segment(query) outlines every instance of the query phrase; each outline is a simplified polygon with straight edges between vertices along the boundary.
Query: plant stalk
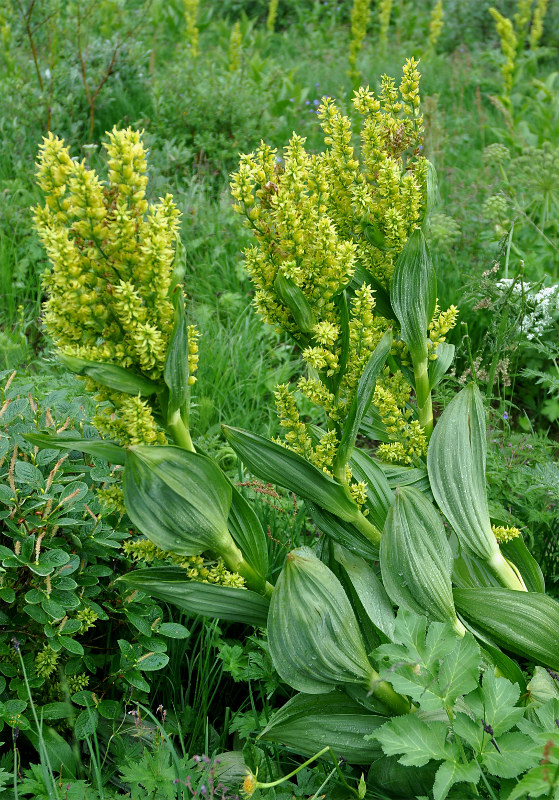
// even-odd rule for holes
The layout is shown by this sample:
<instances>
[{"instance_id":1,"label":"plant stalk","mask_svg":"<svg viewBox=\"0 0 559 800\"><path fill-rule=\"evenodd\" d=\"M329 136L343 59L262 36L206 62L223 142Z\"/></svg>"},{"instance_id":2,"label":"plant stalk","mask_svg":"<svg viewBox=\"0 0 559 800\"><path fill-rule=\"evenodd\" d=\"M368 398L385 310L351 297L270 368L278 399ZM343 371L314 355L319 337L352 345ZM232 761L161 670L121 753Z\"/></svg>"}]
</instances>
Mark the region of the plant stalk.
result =
<instances>
[{"instance_id":1,"label":"plant stalk","mask_svg":"<svg viewBox=\"0 0 559 800\"><path fill-rule=\"evenodd\" d=\"M182 420L179 409L177 410L167 422L167 429L171 434L177 445L191 452L196 452L192 440L189 429Z\"/></svg>"},{"instance_id":2,"label":"plant stalk","mask_svg":"<svg viewBox=\"0 0 559 800\"><path fill-rule=\"evenodd\" d=\"M218 550L220 556L229 570L236 573L245 579L248 587L254 591L266 597L271 597L274 587L262 576L257 573L249 563L245 560L241 551L231 538L229 545L225 545Z\"/></svg>"},{"instance_id":3,"label":"plant stalk","mask_svg":"<svg viewBox=\"0 0 559 800\"><path fill-rule=\"evenodd\" d=\"M428 370L429 358L424 358L418 363L414 365L415 390L416 394L419 422L424 431L428 440L433 432L433 417L432 402Z\"/></svg>"},{"instance_id":4,"label":"plant stalk","mask_svg":"<svg viewBox=\"0 0 559 800\"><path fill-rule=\"evenodd\" d=\"M514 590L521 591L528 591L520 574L505 558L498 548L494 555L488 561L488 566L504 587Z\"/></svg>"},{"instance_id":5,"label":"plant stalk","mask_svg":"<svg viewBox=\"0 0 559 800\"><path fill-rule=\"evenodd\" d=\"M410 713L416 710L410 702L408 698L397 693L387 681L382 680L378 672L371 668L371 676L369 684L367 688L379 701L383 703L391 713L398 716Z\"/></svg>"}]
</instances>

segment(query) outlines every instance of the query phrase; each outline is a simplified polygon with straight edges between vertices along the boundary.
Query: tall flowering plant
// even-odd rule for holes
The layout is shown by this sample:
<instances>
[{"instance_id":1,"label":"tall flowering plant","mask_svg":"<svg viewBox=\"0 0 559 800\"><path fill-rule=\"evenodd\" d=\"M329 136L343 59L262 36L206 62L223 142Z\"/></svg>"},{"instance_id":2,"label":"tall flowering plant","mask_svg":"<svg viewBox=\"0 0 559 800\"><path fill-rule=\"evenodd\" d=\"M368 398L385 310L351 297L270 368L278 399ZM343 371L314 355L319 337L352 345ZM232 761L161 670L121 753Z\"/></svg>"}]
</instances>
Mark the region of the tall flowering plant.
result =
<instances>
[{"instance_id":1,"label":"tall flowering plant","mask_svg":"<svg viewBox=\"0 0 559 800\"><path fill-rule=\"evenodd\" d=\"M255 290L254 305L265 321L286 332L299 348L305 372L295 385L279 385L275 395L285 439L273 442L248 431L224 427L224 434L250 473L299 494L328 545L316 550L302 547L290 553L274 586L270 579L265 532L252 507L214 462L195 450L188 429L188 394L195 362L195 334L186 322L180 287L180 248L175 244L177 214L169 197L150 210L146 203L143 152L136 133L114 131L109 140L109 181L105 184L70 158L60 141L47 139L39 161L39 177L48 199L36 218L53 264L45 318L65 363L95 385L109 410L100 409L99 426L111 438L95 440L37 434L28 438L39 446L83 449L124 465L124 504L133 523L149 542L142 550L170 554L173 565L135 570L123 579L131 586L190 611L267 628L270 653L279 676L301 694L277 714L275 738L293 743L295 716L312 712L328 726L320 741L335 742L340 754L361 763L370 756L356 740L355 730L417 711L400 679L395 686L374 648L403 642L393 611L423 615L471 647L474 635L499 673L525 688L524 675L509 653L552 670L558 669L559 604L546 595L542 575L518 531L492 524L485 482L486 448L485 413L480 391L472 384L456 395L434 426L431 395L452 362L454 348L443 340L456 320L457 309L439 310L435 275L424 235L436 192L434 172L421 153L422 133L417 62L407 61L400 86L384 76L379 97L362 87L353 102L362 119L358 147L350 120L326 97L318 113L325 135L325 150L310 155L295 134L281 157L266 145L243 157L231 183L235 206L253 232L254 243L244 255ZM218 558L228 579L212 581L191 566L193 558ZM131 402L150 418L145 437L139 424L129 425L126 410ZM315 404L317 424L308 423L300 410L302 400ZM378 443L374 456L357 445L360 432ZM259 783L249 775L247 794ZM309 743L295 736L303 753ZM309 695L325 696L309 706Z\"/></svg>"}]
</instances>

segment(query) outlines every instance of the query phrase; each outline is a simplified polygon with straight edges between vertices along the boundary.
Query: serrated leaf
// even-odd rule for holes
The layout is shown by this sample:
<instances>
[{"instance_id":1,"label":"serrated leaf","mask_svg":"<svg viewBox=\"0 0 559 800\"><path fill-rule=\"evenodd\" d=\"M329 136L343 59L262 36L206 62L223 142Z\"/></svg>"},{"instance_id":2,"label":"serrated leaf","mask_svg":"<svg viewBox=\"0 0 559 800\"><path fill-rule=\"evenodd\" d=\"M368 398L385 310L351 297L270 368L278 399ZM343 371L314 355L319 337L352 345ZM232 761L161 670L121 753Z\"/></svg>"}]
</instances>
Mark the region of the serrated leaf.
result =
<instances>
[{"instance_id":1,"label":"serrated leaf","mask_svg":"<svg viewBox=\"0 0 559 800\"><path fill-rule=\"evenodd\" d=\"M80 656L84 654L84 649L80 642L68 636L64 636L60 635L62 636L58 636L58 642L69 652L75 655L80 655Z\"/></svg>"},{"instance_id":2,"label":"serrated leaf","mask_svg":"<svg viewBox=\"0 0 559 800\"><path fill-rule=\"evenodd\" d=\"M99 717L97 711L93 708L85 708L76 718L74 724L74 735L78 740L85 739L94 734L97 728Z\"/></svg>"},{"instance_id":3,"label":"serrated leaf","mask_svg":"<svg viewBox=\"0 0 559 800\"><path fill-rule=\"evenodd\" d=\"M452 745L447 741L448 725L443 722L433 721L428 724L420 719L414 713L406 716L395 717L389 722L373 733L372 737L379 741L386 755L398 755L400 763L406 766L424 766L431 760L452 760L456 754Z\"/></svg>"},{"instance_id":4,"label":"serrated leaf","mask_svg":"<svg viewBox=\"0 0 559 800\"><path fill-rule=\"evenodd\" d=\"M123 674L124 679L132 686L144 692L149 692L150 686L148 682L142 677L142 673L138 670L129 670Z\"/></svg>"},{"instance_id":5,"label":"serrated leaf","mask_svg":"<svg viewBox=\"0 0 559 800\"><path fill-rule=\"evenodd\" d=\"M457 640L454 648L443 660L440 667L438 681L443 701L451 706L458 697L472 691L476 688L479 677L481 658L480 650L473 636L468 631L463 638Z\"/></svg>"},{"instance_id":6,"label":"serrated leaf","mask_svg":"<svg viewBox=\"0 0 559 800\"><path fill-rule=\"evenodd\" d=\"M506 800L526 800L527 797L534 798L540 797L543 795L549 796L550 787L549 776L550 769L548 764L544 765L539 765L530 770L527 774L522 777L508 796Z\"/></svg>"},{"instance_id":7,"label":"serrated leaf","mask_svg":"<svg viewBox=\"0 0 559 800\"><path fill-rule=\"evenodd\" d=\"M434 800L445 800L451 788L457 783L463 782L476 784L480 778L480 769L478 764L474 761L465 764L457 761L447 761L442 763L437 771L433 787L433 794Z\"/></svg>"},{"instance_id":8,"label":"serrated leaf","mask_svg":"<svg viewBox=\"0 0 559 800\"><path fill-rule=\"evenodd\" d=\"M120 703L115 700L103 700L98 704L97 709L100 715L106 719L112 720L117 718L121 713L122 709Z\"/></svg>"},{"instance_id":9,"label":"serrated leaf","mask_svg":"<svg viewBox=\"0 0 559 800\"><path fill-rule=\"evenodd\" d=\"M530 738L519 732L511 732L497 738L496 742L498 751L492 743L486 744L482 759L483 765L492 774L502 778L513 778L536 765L542 754L533 751Z\"/></svg>"},{"instance_id":10,"label":"serrated leaf","mask_svg":"<svg viewBox=\"0 0 559 800\"><path fill-rule=\"evenodd\" d=\"M485 671L483 678L482 686L464 700L475 713L477 717L484 720L485 724L493 728L493 735L497 737L509 730L524 716L525 708L515 707L520 695L520 689L517 685L501 677L497 677L490 671Z\"/></svg>"}]
</instances>

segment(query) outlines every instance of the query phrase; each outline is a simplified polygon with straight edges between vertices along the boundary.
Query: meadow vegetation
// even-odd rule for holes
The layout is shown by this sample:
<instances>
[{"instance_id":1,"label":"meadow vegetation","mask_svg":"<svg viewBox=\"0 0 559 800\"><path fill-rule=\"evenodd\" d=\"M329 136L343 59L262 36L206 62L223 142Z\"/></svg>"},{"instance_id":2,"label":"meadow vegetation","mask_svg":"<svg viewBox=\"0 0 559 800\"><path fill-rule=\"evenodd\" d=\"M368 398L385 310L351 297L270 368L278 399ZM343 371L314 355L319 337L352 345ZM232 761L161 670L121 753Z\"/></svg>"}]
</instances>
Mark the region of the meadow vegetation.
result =
<instances>
[{"instance_id":1,"label":"meadow vegetation","mask_svg":"<svg viewBox=\"0 0 559 800\"><path fill-rule=\"evenodd\" d=\"M233 798L492 798L559 797L559 471L557 461L559 406L559 6L545 0L434 0L428 4L405 0L9 0L0 10L0 573L0 796L51 800Z\"/></svg>"}]
</instances>

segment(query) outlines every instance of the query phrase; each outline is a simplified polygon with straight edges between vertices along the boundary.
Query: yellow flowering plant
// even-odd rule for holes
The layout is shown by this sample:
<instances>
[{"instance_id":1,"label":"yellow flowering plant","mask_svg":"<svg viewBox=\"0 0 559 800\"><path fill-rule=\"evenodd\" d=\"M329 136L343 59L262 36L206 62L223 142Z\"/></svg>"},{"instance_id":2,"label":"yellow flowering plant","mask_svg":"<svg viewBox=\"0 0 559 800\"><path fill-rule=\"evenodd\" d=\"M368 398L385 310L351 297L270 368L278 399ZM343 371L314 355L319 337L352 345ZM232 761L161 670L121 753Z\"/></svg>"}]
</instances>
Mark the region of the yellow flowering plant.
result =
<instances>
[{"instance_id":1,"label":"yellow flowering plant","mask_svg":"<svg viewBox=\"0 0 559 800\"><path fill-rule=\"evenodd\" d=\"M542 573L517 530L491 520L486 487L486 432L484 404L475 383L458 392L434 425L431 395L453 360L454 348L444 340L456 321L457 309L439 309L435 273L423 232L436 201L434 170L423 156L418 63L408 59L399 85L384 75L378 96L366 87L355 92L354 108L361 121L359 133L331 99L324 98L318 112L326 147L312 154L295 133L281 156L263 142L255 153L244 155L231 183L235 207L253 233L253 244L245 253L246 267L255 288L254 306L263 319L289 336L300 352L303 370L296 384L278 386L275 397L285 438L274 442L249 431L224 427L226 439L249 471L263 481L282 486L304 499L309 513L327 544L316 549L301 547L289 553L280 576L270 575L266 534L253 508L213 460L196 450L188 429L188 394L195 365L195 333L186 323L180 285L180 249L176 237L177 213L169 197L150 207L145 199L145 159L139 136L130 130L109 135L109 177L106 184L69 156L61 141L46 139L39 160L39 179L48 199L36 212L37 224L53 265L44 320L66 364L84 376L110 410L97 414L103 440L36 434L26 437L35 445L83 450L123 466L124 503L132 523L149 540L127 545L130 556L149 565L122 578L130 586L190 611L267 628L269 651L279 677L300 693L281 710L280 741L309 695L324 696L312 704L315 718L324 718L328 734L310 732L299 745L304 755L318 739L352 762L364 763L361 728L417 712L401 686L394 687L371 652L381 643L397 643L394 608L429 619L463 642L476 635L487 657L510 681L523 684L522 670L504 651L553 670L558 669L559 604L545 594ZM143 428L126 414L131 397L147 417ZM374 457L358 445L360 433L377 442ZM302 414L302 399L317 409L312 423ZM153 566L163 555L171 560L170 566ZM252 776L247 796L261 784Z\"/></svg>"}]
</instances>

